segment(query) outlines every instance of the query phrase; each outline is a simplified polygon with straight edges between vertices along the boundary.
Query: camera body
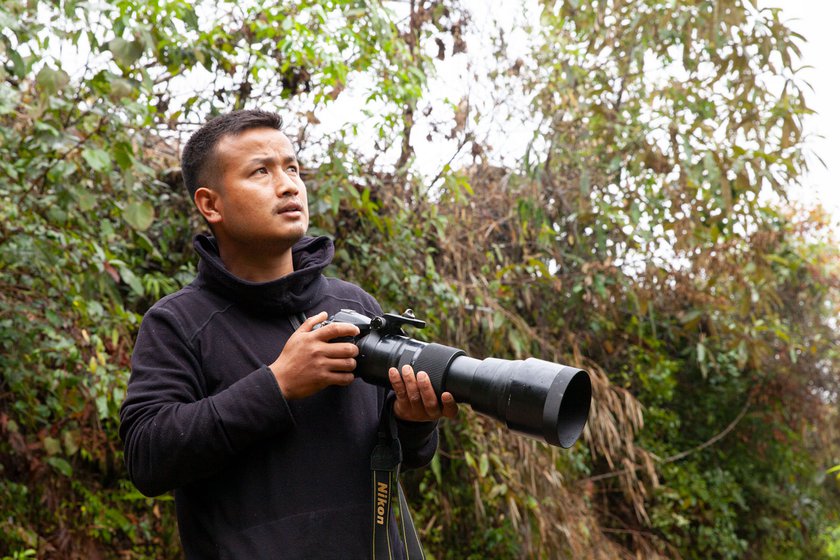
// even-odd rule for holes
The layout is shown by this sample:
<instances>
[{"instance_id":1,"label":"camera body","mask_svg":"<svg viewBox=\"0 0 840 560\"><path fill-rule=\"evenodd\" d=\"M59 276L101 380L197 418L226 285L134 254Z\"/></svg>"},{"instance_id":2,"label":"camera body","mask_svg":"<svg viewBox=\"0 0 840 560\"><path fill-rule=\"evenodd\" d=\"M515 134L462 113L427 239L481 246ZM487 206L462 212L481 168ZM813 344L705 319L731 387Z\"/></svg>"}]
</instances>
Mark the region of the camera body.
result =
<instances>
[{"instance_id":1,"label":"camera body","mask_svg":"<svg viewBox=\"0 0 840 560\"><path fill-rule=\"evenodd\" d=\"M426 371L438 397L445 391L452 393L456 401L469 404L473 409L504 422L508 428L556 446L568 448L578 439L586 423L591 401L591 384L588 373L578 368L532 358L525 360L507 360L492 358L480 360L467 356L463 350L435 343L425 343L408 337L402 329L406 326L424 328L425 323L408 310L401 315L388 313L372 318L345 308L314 328L334 322L349 323L359 327L360 334L344 340L355 343L359 350L355 375L370 383L391 388L388 371L391 366L401 370L404 365L411 365L415 372Z\"/></svg>"}]
</instances>

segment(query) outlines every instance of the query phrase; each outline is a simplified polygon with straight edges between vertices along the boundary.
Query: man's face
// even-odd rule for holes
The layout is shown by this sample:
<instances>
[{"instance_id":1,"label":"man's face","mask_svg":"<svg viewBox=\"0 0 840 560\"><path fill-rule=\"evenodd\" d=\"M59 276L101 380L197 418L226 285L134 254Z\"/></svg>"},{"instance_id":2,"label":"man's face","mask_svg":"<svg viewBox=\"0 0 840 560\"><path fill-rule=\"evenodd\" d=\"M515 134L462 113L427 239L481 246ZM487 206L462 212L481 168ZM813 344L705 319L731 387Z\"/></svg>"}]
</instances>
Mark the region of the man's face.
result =
<instances>
[{"instance_id":1,"label":"man's face","mask_svg":"<svg viewBox=\"0 0 840 560\"><path fill-rule=\"evenodd\" d=\"M211 177L208 181L217 195L216 201L217 219L213 224L215 234L233 249L241 248L247 250L262 246L284 250L289 248L304 235L308 227L308 209L306 188L299 174L299 167L293 147L287 137L279 131L271 128L253 128L236 135L224 136L215 147L217 177Z\"/></svg>"}]
</instances>

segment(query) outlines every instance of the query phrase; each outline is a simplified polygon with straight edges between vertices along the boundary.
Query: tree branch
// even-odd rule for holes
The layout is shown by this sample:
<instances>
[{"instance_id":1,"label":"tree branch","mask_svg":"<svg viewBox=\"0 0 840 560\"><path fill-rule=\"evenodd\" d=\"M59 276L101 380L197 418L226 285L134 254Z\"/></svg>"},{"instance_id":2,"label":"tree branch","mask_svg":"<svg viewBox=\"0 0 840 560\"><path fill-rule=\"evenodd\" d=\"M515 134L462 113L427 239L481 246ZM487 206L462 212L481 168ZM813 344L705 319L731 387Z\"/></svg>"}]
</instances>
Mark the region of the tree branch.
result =
<instances>
[{"instance_id":1,"label":"tree branch","mask_svg":"<svg viewBox=\"0 0 840 560\"><path fill-rule=\"evenodd\" d=\"M674 462L683 459L689 455L702 450L718 442L734 429L744 416L749 408L752 399L752 395L750 395L739 413L731 423L723 430L708 440L692 448L662 459L655 457L657 464L664 464ZM598 481L616 477L635 471L643 467L640 464L631 468L627 468L577 480L578 484Z\"/></svg>"}]
</instances>

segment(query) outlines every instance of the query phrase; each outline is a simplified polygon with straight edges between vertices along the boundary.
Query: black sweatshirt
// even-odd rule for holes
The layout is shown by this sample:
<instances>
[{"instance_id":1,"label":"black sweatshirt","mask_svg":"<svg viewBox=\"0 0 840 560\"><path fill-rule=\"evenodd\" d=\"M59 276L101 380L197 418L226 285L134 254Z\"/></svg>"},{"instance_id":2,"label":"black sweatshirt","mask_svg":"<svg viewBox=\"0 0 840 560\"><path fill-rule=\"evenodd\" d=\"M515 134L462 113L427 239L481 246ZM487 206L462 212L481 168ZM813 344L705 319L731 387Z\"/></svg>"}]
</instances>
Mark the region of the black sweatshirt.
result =
<instances>
[{"instance_id":1,"label":"black sweatshirt","mask_svg":"<svg viewBox=\"0 0 840 560\"><path fill-rule=\"evenodd\" d=\"M385 390L358 380L347 387L329 387L308 398L286 402L269 368L294 330L289 317L303 312L306 316L348 308L373 317L382 311L376 301L357 286L321 274L333 257L333 243L326 237L302 239L293 250L294 272L273 282L253 283L239 279L225 269L213 237L197 236L194 245L201 258L197 277L191 285L159 301L143 318L132 358L132 371L121 413L120 433L125 445L125 459L130 478L141 492L151 497L174 489L181 539L187 558L272 558L369 558L372 531L370 458ZM399 423L406 468L421 466L430 460L438 444L435 423Z\"/></svg>"}]
</instances>

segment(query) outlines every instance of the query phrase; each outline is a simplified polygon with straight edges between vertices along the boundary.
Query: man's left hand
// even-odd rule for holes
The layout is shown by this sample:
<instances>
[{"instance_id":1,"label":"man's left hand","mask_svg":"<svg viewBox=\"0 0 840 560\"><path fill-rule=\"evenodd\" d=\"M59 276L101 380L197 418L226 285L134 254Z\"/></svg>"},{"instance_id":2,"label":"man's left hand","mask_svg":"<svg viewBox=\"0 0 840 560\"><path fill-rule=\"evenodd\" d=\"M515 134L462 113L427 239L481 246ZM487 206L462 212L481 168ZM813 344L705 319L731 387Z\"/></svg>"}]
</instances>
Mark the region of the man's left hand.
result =
<instances>
[{"instance_id":1,"label":"man's left hand","mask_svg":"<svg viewBox=\"0 0 840 560\"><path fill-rule=\"evenodd\" d=\"M411 365L404 365L401 373L395 368L389 368L389 379L396 395L396 399L393 408L395 416L403 421L420 422L436 421L443 416L454 419L458 411L458 406L450 392L443 392L440 405L427 372L420 371L416 376Z\"/></svg>"}]
</instances>

